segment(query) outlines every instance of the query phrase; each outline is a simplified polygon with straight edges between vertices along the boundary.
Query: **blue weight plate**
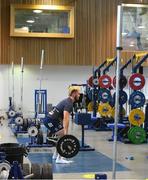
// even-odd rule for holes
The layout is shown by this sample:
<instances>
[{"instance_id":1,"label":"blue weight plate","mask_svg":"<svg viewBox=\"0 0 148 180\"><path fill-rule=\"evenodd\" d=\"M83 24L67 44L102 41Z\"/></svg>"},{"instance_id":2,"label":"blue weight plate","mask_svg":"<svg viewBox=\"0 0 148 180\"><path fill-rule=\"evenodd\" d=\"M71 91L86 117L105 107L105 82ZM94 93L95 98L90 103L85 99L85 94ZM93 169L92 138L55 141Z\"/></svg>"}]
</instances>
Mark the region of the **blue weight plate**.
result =
<instances>
[{"instance_id":1,"label":"blue weight plate","mask_svg":"<svg viewBox=\"0 0 148 180\"><path fill-rule=\"evenodd\" d=\"M130 96L129 100L129 104L130 104L132 108L138 108L144 106L145 102L145 96L142 92L138 91L134 91Z\"/></svg>"},{"instance_id":2,"label":"blue weight plate","mask_svg":"<svg viewBox=\"0 0 148 180\"><path fill-rule=\"evenodd\" d=\"M127 101L128 97L126 92L122 90L120 90L119 93L119 103L120 105L124 105ZM115 105L115 94L116 94L115 92L113 96L114 103Z\"/></svg>"},{"instance_id":3,"label":"blue weight plate","mask_svg":"<svg viewBox=\"0 0 148 180\"><path fill-rule=\"evenodd\" d=\"M100 101L104 103L111 102L112 98L110 91L111 90L105 89L100 89L98 93L98 101Z\"/></svg>"}]
</instances>

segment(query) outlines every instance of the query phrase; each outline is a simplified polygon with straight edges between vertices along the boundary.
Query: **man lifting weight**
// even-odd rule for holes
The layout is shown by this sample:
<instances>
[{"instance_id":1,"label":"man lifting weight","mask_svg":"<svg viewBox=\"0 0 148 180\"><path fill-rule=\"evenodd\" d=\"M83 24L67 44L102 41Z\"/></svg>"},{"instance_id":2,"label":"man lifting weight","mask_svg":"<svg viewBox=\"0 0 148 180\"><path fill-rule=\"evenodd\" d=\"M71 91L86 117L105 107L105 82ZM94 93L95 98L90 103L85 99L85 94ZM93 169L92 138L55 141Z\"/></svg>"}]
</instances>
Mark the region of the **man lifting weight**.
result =
<instances>
[{"instance_id":1,"label":"man lifting weight","mask_svg":"<svg viewBox=\"0 0 148 180\"><path fill-rule=\"evenodd\" d=\"M54 106L54 108L44 120L44 125L48 128L49 132L50 135L58 135L59 138L63 136L68 134L69 123L70 115L71 111L72 113L73 107L73 103L79 100L80 92L79 93L79 88L75 86L71 86L69 89L69 97L59 102L55 108ZM52 158L56 160L56 163L68 163L71 162L67 160L62 157L55 151ZM50 141L50 137L48 138Z\"/></svg>"}]
</instances>

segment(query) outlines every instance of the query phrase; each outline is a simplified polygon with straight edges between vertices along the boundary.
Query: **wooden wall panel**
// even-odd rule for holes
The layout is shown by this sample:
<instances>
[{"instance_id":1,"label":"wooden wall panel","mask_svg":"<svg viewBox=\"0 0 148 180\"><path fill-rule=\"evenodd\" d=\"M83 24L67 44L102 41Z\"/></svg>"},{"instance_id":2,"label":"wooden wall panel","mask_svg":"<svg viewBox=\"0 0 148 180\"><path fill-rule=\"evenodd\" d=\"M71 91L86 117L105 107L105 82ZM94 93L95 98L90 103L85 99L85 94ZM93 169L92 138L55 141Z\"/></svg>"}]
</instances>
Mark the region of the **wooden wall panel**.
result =
<instances>
[{"instance_id":1,"label":"wooden wall panel","mask_svg":"<svg viewBox=\"0 0 148 180\"><path fill-rule=\"evenodd\" d=\"M40 59L41 49L45 49L45 64L66 65L97 65L101 63L105 58L110 57L114 57L116 54L116 27L117 5L122 2L127 3L139 3L141 0L1 0L1 24L0 22L2 28L0 32L1 41L0 42L1 47L0 56L0 64L6 64L11 63L12 59L15 63L19 63L22 55L26 64L40 64ZM10 22L10 3L23 4L40 4L75 5L75 38L71 39L35 38L25 38L11 37L9 36ZM134 53L122 53L123 60L128 58ZM143 2L148 4L148 0L143 0Z\"/></svg>"}]
</instances>

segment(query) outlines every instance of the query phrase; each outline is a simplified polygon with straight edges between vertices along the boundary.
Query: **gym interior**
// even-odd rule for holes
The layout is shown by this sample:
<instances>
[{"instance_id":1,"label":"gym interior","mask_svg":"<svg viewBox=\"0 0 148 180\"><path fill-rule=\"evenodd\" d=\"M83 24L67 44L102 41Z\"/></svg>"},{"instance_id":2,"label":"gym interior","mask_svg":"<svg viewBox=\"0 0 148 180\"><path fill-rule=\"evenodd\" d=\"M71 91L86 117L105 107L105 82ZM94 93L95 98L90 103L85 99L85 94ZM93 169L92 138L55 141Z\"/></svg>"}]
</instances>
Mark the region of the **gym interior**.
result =
<instances>
[{"instance_id":1,"label":"gym interior","mask_svg":"<svg viewBox=\"0 0 148 180\"><path fill-rule=\"evenodd\" d=\"M148 0L20 0L0 0L0 120L0 179L101 179L127 179L144 180L148 179L148 68ZM50 131L44 124L44 120L49 116L59 102L63 99L68 97L71 89L76 89L80 93L80 97L73 104L69 119L68 133L61 137L57 136L50 136ZM55 149L60 156L67 160L68 163L58 163L53 158L53 154Z\"/></svg>"}]
</instances>

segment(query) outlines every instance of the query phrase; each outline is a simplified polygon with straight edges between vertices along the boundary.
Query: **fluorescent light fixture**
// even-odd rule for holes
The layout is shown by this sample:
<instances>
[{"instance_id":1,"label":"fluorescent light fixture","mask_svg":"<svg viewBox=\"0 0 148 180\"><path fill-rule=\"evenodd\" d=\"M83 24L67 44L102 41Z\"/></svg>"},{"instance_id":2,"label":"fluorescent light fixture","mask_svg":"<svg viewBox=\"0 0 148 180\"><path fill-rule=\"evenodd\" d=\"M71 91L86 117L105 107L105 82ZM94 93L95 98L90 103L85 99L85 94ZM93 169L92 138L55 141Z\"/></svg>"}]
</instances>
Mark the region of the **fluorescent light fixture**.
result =
<instances>
[{"instance_id":1,"label":"fluorescent light fixture","mask_svg":"<svg viewBox=\"0 0 148 180\"><path fill-rule=\"evenodd\" d=\"M143 25L141 25L137 27L140 29L144 29L146 27Z\"/></svg>"},{"instance_id":2,"label":"fluorescent light fixture","mask_svg":"<svg viewBox=\"0 0 148 180\"><path fill-rule=\"evenodd\" d=\"M32 20L28 20L25 22L30 23L34 23L36 21Z\"/></svg>"},{"instance_id":3,"label":"fluorescent light fixture","mask_svg":"<svg viewBox=\"0 0 148 180\"><path fill-rule=\"evenodd\" d=\"M37 9L32 11L35 13L42 13L42 10Z\"/></svg>"}]
</instances>

